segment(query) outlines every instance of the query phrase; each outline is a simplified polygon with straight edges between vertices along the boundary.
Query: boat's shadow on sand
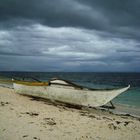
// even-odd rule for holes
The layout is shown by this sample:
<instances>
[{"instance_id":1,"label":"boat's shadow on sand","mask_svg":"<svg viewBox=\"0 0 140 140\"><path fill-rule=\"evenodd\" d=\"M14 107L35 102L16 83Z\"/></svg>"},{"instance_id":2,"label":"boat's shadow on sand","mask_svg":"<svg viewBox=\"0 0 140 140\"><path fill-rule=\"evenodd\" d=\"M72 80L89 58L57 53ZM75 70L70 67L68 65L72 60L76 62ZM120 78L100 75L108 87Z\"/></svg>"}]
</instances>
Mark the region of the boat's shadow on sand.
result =
<instances>
[{"instance_id":1,"label":"boat's shadow on sand","mask_svg":"<svg viewBox=\"0 0 140 140\"><path fill-rule=\"evenodd\" d=\"M59 106L67 107L68 108L81 109L84 107L80 105L74 105L62 102L53 100L45 99L40 97L36 97L28 95L23 95L26 96L30 97L30 100L33 101L39 101L44 103L48 105Z\"/></svg>"},{"instance_id":2,"label":"boat's shadow on sand","mask_svg":"<svg viewBox=\"0 0 140 140\"><path fill-rule=\"evenodd\" d=\"M133 116L129 114L117 114L113 112L114 108L112 108L112 106L107 105L100 107L95 108L97 107L92 107L88 106L90 107L85 106L77 105L70 104L58 101L51 100L42 98L40 97L36 97L28 95L24 95L22 96L30 97L30 100L33 101L38 101L48 105L50 105L57 106L55 107L66 109L64 110L72 109L87 111L91 113L101 114L102 113L106 114L110 114L114 115L112 114L118 115L124 117L130 117L135 118L139 119L138 118Z\"/></svg>"}]
</instances>

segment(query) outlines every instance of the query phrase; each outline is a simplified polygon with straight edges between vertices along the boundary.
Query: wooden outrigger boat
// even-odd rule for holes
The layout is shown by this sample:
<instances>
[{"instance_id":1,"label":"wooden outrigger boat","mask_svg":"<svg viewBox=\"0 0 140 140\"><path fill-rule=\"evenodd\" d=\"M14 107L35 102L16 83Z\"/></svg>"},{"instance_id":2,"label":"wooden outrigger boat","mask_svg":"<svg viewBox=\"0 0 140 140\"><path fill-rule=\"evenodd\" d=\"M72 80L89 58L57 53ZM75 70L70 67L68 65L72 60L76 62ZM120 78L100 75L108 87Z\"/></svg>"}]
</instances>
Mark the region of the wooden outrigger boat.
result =
<instances>
[{"instance_id":1,"label":"wooden outrigger boat","mask_svg":"<svg viewBox=\"0 0 140 140\"><path fill-rule=\"evenodd\" d=\"M59 79L53 79L48 82L33 82L19 81L15 80L12 82L14 82L13 84L15 92L21 94L26 95L39 97L49 99L53 101L58 101L70 104L77 105L85 106L96 107L102 106L106 104L123 92L124 92L129 89L130 85L129 85L126 87L118 89L93 89L85 87L80 86L65 80Z\"/></svg>"}]
</instances>

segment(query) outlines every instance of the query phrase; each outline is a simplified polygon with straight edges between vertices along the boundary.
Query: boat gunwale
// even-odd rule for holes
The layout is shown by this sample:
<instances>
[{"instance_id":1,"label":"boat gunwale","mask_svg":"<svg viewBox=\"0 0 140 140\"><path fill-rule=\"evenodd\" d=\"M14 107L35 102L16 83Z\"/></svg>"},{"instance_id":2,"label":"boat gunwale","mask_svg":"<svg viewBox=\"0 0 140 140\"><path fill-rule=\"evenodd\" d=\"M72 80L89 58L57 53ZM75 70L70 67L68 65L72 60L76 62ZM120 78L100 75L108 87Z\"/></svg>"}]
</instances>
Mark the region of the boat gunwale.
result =
<instances>
[{"instance_id":1,"label":"boat gunwale","mask_svg":"<svg viewBox=\"0 0 140 140\"><path fill-rule=\"evenodd\" d=\"M51 80L47 82L37 82L23 81L14 80L13 84L14 83L28 86L44 86L57 85L64 86L68 87L69 86L73 87L78 90L82 90L97 91L110 91L119 90L123 88L108 89L97 89L81 86L77 85L66 80L63 80L64 81L67 83L68 83L68 85L60 83L51 83L51 81L60 80L61 80L63 79L53 79L55 80ZM128 87L123 87L125 88L130 87L130 85L126 86Z\"/></svg>"},{"instance_id":2,"label":"boat gunwale","mask_svg":"<svg viewBox=\"0 0 140 140\"><path fill-rule=\"evenodd\" d=\"M98 89L94 88L86 87L79 85L78 85L67 80L62 79L58 78L55 78L48 81L50 82L48 83L52 84L61 85L68 86L72 86L79 89L84 90L98 91L110 91L119 90L123 88L130 88L130 85L129 85L126 87L119 88L115 88L111 89L112 88ZM61 80L67 83L68 83L68 85L57 83L50 83L51 81L55 81L56 80Z\"/></svg>"}]
</instances>

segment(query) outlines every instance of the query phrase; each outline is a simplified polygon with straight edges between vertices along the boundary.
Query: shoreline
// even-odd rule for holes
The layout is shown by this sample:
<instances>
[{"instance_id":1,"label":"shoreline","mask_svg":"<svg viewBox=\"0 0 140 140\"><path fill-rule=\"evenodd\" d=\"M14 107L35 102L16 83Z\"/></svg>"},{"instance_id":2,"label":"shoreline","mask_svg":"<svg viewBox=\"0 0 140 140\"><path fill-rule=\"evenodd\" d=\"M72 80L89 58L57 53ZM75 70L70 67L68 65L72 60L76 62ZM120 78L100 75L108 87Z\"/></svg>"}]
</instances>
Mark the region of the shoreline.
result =
<instances>
[{"instance_id":1,"label":"shoreline","mask_svg":"<svg viewBox=\"0 0 140 140\"><path fill-rule=\"evenodd\" d=\"M140 108L132 106L121 104L116 104L116 109L112 111L114 112L112 113L119 114L125 114L123 115L128 114L135 117L140 118Z\"/></svg>"},{"instance_id":2,"label":"shoreline","mask_svg":"<svg viewBox=\"0 0 140 140\"><path fill-rule=\"evenodd\" d=\"M117 140L121 140L126 139L130 140L132 139L139 140L140 136L140 119L132 116L122 115L116 115L107 111L103 110L93 109L90 108L86 109L77 109L57 104L52 103L48 101L43 100L39 100L29 97L20 95L15 93L13 89L1 87L0 88L0 139L5 140L11 139L18 140L47 140L45 139L54 140L72 140L70 139L77 140L102 140L102 139L106 140L110 139Z\"/></svg>"}]
</instances>

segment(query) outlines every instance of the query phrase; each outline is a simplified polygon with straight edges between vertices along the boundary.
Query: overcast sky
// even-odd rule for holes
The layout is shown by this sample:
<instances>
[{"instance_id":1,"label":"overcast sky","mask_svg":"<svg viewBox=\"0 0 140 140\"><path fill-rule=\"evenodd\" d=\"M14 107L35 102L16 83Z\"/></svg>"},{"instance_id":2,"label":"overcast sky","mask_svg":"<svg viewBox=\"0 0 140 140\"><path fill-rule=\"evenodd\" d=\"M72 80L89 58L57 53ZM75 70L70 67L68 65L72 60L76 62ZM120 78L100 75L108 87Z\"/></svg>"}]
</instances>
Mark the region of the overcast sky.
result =
<instances>
[{"instance_id":1,"label":"overcast sky","mask_svg":"<svg viewBox=\"0 0 140 140\"><path fill-rule=\"evenodd\" d=\"M115 71L140 72L140 0L0 0L0 71L94 71L98 72L111 71Z\"/></svg>"}]
</instances>

